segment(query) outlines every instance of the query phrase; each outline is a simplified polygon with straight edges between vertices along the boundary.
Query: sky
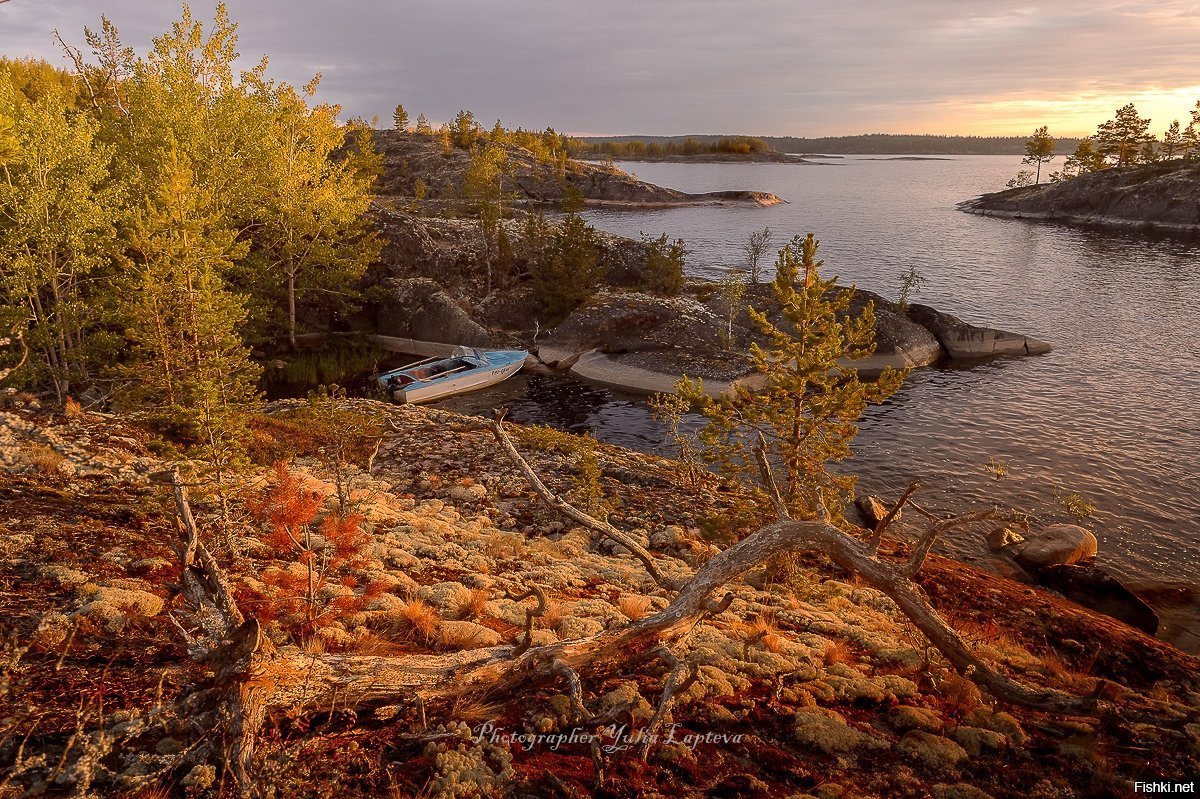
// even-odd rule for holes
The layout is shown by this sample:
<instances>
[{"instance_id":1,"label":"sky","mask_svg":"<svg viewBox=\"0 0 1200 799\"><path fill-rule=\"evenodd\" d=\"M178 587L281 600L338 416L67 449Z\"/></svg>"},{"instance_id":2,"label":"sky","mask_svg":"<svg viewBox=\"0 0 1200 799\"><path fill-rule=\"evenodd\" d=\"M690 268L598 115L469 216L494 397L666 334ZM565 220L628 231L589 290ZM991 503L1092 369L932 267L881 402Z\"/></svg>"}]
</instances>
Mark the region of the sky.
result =
<instances>
[{"instance_id":1,"label":"sky","mask_svg":"<svg viewBox=\"0 0 1200 799\"><path fill-rule=\"evenodd\" d=\"M734 133L815 136L876 132L1000 135L1026 135L1043 123L1060 136L1088 134L1125 102L1134 102L1158 134L1176 117L1186 122L1200 95L1200 0L1010 2L1006 0L846 0L838 3L783 0L228 0L247 68L266 53L272 77L300 85L322 72L320 99L342 104L345 116L390 118L396 102L439 123L466 107L488 126L499 117L508 125L585 134ZM154 0L104 0L95 4L56 0L0 1L0 54L63 61L51 34L56 28L74 43L105 13L139 53L180 14L179 3ZM196 2L193 12L211 17L211 6Z\"/></svg>"}]
</instances>

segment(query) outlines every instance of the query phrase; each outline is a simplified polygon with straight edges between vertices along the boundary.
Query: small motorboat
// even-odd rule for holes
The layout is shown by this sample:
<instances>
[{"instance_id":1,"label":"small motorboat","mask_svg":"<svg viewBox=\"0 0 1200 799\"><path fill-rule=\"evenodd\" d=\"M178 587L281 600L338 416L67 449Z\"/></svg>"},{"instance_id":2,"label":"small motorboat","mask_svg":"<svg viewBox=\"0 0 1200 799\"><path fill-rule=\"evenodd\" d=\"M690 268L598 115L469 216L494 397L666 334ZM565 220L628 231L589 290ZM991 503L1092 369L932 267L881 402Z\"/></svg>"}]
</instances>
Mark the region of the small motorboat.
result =
<instances>
[{"instance_id":1,"label":"small motorboat","mask_svg":"<svg viewBox=\"0 0 1200 799\"><path fill-rule=\"evenodd\" d=\"M528 354L526 350L484 350L457 346L449 358L429 358L386 372L378 377L379 384L397 401L412 404L429 402L481 389L502 382L520 370Z\"/></svg>"}]
</instances>

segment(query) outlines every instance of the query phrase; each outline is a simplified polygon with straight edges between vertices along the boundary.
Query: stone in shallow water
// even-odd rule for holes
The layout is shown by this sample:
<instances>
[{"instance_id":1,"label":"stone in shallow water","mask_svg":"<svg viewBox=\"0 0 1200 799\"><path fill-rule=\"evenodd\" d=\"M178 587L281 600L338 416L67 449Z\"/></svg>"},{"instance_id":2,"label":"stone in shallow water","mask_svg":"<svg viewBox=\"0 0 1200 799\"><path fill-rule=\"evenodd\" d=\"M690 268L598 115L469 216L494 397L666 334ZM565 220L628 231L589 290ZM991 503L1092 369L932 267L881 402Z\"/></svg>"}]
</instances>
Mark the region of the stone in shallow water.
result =
<instances>
[{"instance_id":1,"label":"stone in shallow water","mask_svg":"<svg viewBox=\"0 0 1200 799\"><path fill-rule=\"evenodd\" d=\"M1037 569L1062 564L1073 564L1096 557L1098 544L1096 537L1089 531L1077 525L1065 524L1056 524L1047 527L1037 535L1027 540L1016 554L1017 560L1023 567Z\"/></svg>"}]
</instances>

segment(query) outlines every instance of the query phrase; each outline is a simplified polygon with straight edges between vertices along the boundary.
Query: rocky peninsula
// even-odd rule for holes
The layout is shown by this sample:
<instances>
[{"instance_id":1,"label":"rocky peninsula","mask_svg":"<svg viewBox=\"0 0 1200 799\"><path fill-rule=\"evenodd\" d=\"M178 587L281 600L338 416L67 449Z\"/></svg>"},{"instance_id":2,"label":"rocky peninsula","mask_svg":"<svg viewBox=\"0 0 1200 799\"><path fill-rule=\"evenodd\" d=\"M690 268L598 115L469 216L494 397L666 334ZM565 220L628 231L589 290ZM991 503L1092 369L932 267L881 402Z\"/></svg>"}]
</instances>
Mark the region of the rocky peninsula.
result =
<instances>
[{"instance_id":1,"label":"rocky peninsula","mask_svg":"<svg viewBox=\"0 0 1200 799\"><path fill-rule=\"evenodd\" d=\"M1035 186L1020 187L988 194L960 203L958 209L968 213L1007 218L1066 223L1119 231L1154 232L1200 236L1200 160L1176 159L1131 167L1112 167L1066 180Z\"/></svg>"},{"instance_id":2,"label":"rocky peninsula","mask_svg":"<svg viewBox=\"0 0 1200 799\"><path fill-rule=\"evenodd\" d=\"M559 205L570 187L578 190L586 204L595 207L666 207L702 204L749 204L769 206L783 201L771 193L752 191L723 191L692 194L644 182L615 167L573 160L562 163L539 160L530 151L515 145L503 145L507 171L503 189L514 194L515 203L536 205ZM433 211L456 202L472 155L462 148L444 148L434 137L391 130L372 132L375 145L383 159L384 173L376 188L382 198L412 198L417 180L422 181L426 192L423 207Z\"/></svg>"}]
</instances>

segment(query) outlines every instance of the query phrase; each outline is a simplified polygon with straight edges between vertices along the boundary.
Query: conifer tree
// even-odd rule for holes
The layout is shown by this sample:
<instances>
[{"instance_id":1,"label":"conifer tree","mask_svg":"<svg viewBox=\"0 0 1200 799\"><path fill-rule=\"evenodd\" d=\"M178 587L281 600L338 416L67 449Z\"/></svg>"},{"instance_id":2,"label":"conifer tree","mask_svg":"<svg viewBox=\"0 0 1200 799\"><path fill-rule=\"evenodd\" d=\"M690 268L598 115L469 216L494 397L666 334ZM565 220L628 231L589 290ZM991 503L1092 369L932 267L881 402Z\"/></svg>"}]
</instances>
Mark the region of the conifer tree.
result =
<instances>
[{"instance_id":1,"label":"conifer tree","mask_svg":"<svg viewBox=\"0 0 1200 799\"><path fill-rule=\"evenodd\" d=\"M859 316L850 315L852 292L838 290L835 279L821 278L817 241L811 233L803 239L797 236L779 252L773 289L780 320L773 323L764 312L750 308L750 317L766 340L766 347L753 342L749 358L765 383L759 392L738 384L731 393L715 398L704 393L702 382L682 378L675 390L698 407L708 422L698 435L704 457L730 473L742 473L756 468L751 450L760 434L764 437L770 457L779 463L786 477L782 498L797 518L815 518L819 502L837 519L853 494L853 477L832 473L828 464L849 458L858 422L868 404L881 402L900 388L905 373L889 369L873 382L860 380L852 360L870 355L875 350L874 311L869 304Z\"/></svg>"},{"instance_id":2,"label":"conifer tree","mask_svg":"<svg viewBox=\"0 0 1200 799\"><path fill-rule=\"evenodd\" d=\"M1191 111L1191 120L1184 133L1184 142L1183 143L1185 156L1189 158L1195 158L1200 157L1200 101L1197 101L1195 109Z\"/></svg>"},{"instance_id":3,"label":"conifer tree","mask_svg":"<svg viewBox=\"0 0 1200 799\"><path fill-rule=\"evenodd\" d=\"M671 242L665 233L653 240L643 235L643 243L647 246L641 279L642 287L651 292L671 296L678 295L684 284L684 268L687 251L682 238Z\"/></svg>"},{"instance_id":4,"label":"conifer tree","mask_svg":"<svg viewBox=\"0 0 1200 799\"><path fill-rule=\"evenodd\" d=\"M577 307L595 291L604 277L605 270L600 262L595 230L577 214L569 212L558 225L534 263L533 283L535 294L543 308L554 318L561 318Z\"/></svg>"},{"instance_id":5,"label":"conifer tree","mask_svg":"<svg viewBox=\"0 0 1200 799\"><path fill-rule=\"evenodd\" d=\"M1178 153L1183 152L1185 145L1185 139L1178 120L1173 120L1164 134L1162 140L1162 156L1166 159L1171 159Z\"/></svg>"},{"instance_id":6,"label":"conifer tree","mask_svg":"<svg viewBox=\"0 0 1200 799\"><path fill-rule=\"evenodd\" d=\"M432 129L425 115L422 113L418 115L415 125L414 132L419 135L423 135L427 136L432 135Z\"/></svg>"},{"instance_id":7,"label":"conifer tree","mask_svg":"<svg viewBox=\"0 0 1200 799\"><path fill-rule=\"evenodd\" d=\"M133 265L120 301L131 345L132 363L123 370L127 382L121 394L122 402L159 408L192 422L204 415L217 416L241 408L253 399L259 371L237 331L246 318L245 299L226 290L221 277L232 261L245 253L246 245L237 241L237 232L224 226L219 215L211 213L211 189L198 185L184 156L172 151L161 167L158 186L143 208L132 216L130 238Z\"/></svg>"},{"instance_id":8,"label":"conifer tree","mask_svg":"<svg viewBox=\"0 0 1200 799\"><path fill-rule=\"evenodd\" d=\"M402 104L397 104L393 113L393 119L395 130L402 132L406 132L408 127L409 117L407 112L404 108Z\"/></svg>"},{"instance_id":9,"label":"conifer tree","mask_svg":"<svg viewBox=\"0 0 1200 799\"><path fill-rule=\"evenodd\" d=\"M1100 125L1094 138L1097 147L1102 155L1113 158L1117 166L1126 166L1136 164L1146 143L1154 141L1154 136L1148 132L1151 119L1140 117L1134 104L1129 103L1117 110L1114 118Z\"/></svg>"},{"instance_id":10,"label":"conifer tree","mask_svg":"<svg viewBox=\"0 0 1200 799\"><path fill-rule=\"evenodd\" d=\"M1043 164L1049 164L1054 159L1055 139L1049 135L1047 126L1040 126L1025 144L1025 156L1021 162L1026 164L1036 165L1035 184L1040 184L1040 172Z\"/></svg>"}]
</instances>

